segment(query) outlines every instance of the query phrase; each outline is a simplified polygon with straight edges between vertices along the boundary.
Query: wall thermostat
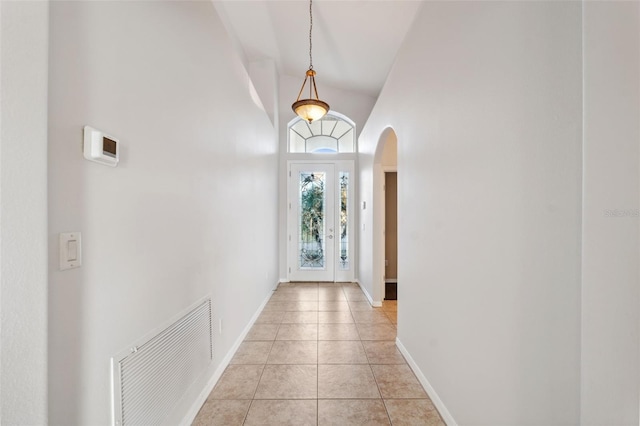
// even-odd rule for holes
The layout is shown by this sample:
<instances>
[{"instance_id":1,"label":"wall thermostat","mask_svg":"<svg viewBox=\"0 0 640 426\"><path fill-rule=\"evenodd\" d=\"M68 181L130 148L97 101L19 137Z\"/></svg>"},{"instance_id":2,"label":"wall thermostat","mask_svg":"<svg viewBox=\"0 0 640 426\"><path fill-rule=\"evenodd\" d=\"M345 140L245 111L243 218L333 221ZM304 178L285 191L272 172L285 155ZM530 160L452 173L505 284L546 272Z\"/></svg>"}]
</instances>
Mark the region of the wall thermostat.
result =
<instances>
[{"instance_id":1,"label":"wall thermostat","mask_svg":"<svg viewBox=\"0 0 640 426\"><path fill-rule=\"evenodd\" d=\"M84 126L84 157L88 160L113 167L117 166L119 159L119 141L115 138L104 133L89 126Z\"/></svg>"}]
</instances>

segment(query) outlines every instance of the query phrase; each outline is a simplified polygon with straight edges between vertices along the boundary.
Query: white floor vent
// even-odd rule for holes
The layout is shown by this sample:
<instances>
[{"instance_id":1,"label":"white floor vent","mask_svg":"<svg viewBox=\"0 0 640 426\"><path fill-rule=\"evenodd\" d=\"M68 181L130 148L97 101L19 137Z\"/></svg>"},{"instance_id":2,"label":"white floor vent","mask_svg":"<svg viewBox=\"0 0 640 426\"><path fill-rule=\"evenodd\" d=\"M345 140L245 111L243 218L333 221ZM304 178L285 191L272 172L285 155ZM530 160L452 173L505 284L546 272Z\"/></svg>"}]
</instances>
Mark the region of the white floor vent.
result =
<instances>
[{"instance_id":1,"label":"white floor vent","mask_svg":"<svg viewBox=\"0 0 640 426\"><path fill-rule=\"evenodd\" d=\"M206 299L178 320L151 338L112 359L113 385L113 399L114 425L126 426L133 425L157 425L163 422L187 390L206 368L213 358L211 310L211 299Z\"/></svg>"}]
</instances>

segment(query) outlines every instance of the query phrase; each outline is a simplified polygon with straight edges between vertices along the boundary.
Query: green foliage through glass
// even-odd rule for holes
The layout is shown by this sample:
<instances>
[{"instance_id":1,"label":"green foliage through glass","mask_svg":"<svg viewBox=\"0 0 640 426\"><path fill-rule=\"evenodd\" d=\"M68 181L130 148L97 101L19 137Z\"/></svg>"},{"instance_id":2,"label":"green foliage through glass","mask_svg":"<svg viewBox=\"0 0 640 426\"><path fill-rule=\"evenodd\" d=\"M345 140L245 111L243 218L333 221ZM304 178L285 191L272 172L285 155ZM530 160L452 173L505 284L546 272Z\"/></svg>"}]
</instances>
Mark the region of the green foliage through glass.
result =
<instances>
[{"instance_id":1,"label":"green foliage through glass","mask_svg":"<svg viewBox=\"0 0 640 426\"><path fill-rule=\"evenodd\" d=\"M299 250L300 256L300 267L311 268L320 268L324 267L325 258L324 253L324 243L323 239L325 222L325 173L300 173L300 216L299 220L300 232Z\"/></svg>"}]
</instances>

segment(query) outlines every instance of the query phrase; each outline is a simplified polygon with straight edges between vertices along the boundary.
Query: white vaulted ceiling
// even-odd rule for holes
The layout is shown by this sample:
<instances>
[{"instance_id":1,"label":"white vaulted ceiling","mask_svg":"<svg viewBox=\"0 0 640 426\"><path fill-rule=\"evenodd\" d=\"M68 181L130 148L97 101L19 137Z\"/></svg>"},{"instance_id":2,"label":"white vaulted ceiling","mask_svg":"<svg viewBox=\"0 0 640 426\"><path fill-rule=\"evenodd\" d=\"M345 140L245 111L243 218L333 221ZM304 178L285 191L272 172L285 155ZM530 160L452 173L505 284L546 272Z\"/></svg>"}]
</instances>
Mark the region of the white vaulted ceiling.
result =
<instances>
[{"instance_id":1,"label":"white vaulted ceiling","mask_svg":"<svg viewBox=\"0 0 640 426\"><path fill-rule=\"evenodd\" d=\"M315 0L313 4L313 61L318 83L377 97L393 64L397 52L420 6L420 1ZM214 1L213 2L243 58L248 62L270 59L274 61L280 74L302 78L309 65L309 2L305 0L282 1L278 0L250 1Z\"/></svg>"}]
</instances>

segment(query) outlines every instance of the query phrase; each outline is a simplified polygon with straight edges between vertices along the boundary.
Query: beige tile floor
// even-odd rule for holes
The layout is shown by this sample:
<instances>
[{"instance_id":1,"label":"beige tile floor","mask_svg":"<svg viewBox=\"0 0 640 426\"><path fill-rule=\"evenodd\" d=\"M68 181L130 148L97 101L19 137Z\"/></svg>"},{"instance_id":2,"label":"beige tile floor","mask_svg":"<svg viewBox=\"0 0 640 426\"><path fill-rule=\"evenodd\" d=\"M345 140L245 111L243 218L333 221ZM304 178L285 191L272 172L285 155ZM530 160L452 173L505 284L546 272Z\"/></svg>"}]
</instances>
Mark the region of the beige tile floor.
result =
<instances>
[{"instance_id":1,"label":"beige tile floor","mask_svg":"<svg viewBox=\"0 0 640 426\"><path fill-rule=\"evenodd\" d=\"M423 426L444 425L436 409L395 345L397 317L396 301L385 301L382 308L373 308L357 285L350 283L291 283L280 284L196 417L193 425L296 425L418 425Z\"/></svg>"}]
</instances>

